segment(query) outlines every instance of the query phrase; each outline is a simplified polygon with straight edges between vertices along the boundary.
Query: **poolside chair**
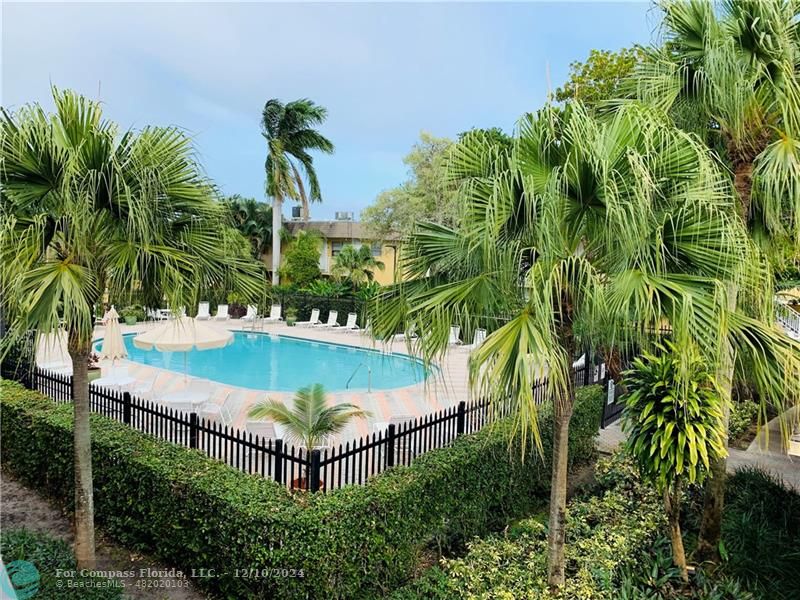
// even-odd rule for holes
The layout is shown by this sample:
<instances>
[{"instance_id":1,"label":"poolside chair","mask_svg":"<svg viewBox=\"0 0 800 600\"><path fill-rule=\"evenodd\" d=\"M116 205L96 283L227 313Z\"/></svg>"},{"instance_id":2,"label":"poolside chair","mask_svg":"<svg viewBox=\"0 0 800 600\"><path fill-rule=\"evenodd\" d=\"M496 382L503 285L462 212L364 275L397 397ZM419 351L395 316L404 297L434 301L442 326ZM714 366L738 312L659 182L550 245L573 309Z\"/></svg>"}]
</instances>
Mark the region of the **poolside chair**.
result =
<instances>
[{"instance_id":1,"label":"poolside chair","mask_svg":"<svg viewBox=\"0 0 800 600\"><path fill-rule=\"evenodd\" d=\"M229 319L228 308L228 304L220 304L217 308L217 312L213 319L216 321L226 321Z\"/></svg>"},{"instance_id":2,"label":"poolside chair","mask_svg":"<svg viewBox=\"0 0 800 600\"><path fill-rule=\"evenodd\" d=\"M344 331L349 332L358 331L361 329L357 324L357 319L358 317L357 313L348 313L347 323L343 326L335 325L332 327L335 328L339 331Z\"/></svg>"},{"instance_id":3,"label":"poolside chair","mask_svg":"<svg viewBox=\"0 0 800 600\"><path fill-rule=\"evenodd\" d=\"M320 324L321 322L319 318L320 310L316 308L313 308L310 317L309 321L296 321L295 326L309 327Z\"/></svg>"},{"instance_id":4,"label":"poolside chair","mask_svg":"<svg viewBox=\"0 0 800 600\"><path fill-rule=\"evenodd\" d=\"M265 318L264 321L266 323L275 323L279 322L283 320L281 314L282 310L282 306L279 304L273 304L270 309L270 316Z\"/></svg>"},{"instance_id":5,"label":"poolside chair","mask_svg":"<svg viewBox=\"0 0 800 600\"><path fill-rule=\"evenodd\" d=\"M156 375L143 381L138 380L131 386L130 391L131 395L147 400L153 400L155 395L155 385L160 374L156 373Z\"/></svg>"},{"instance_id":6,"label":"poolside chair","mask_svg":"<svg viewBox=\"0 0 800 600\"><path fill-rule=\"evenodd\" d=\"M463 343L460 339L460 326L452 326L450 329L450 334L448 342L449 345L459 345Z\"/></svg>"},{"instance_id":7,"label":"poolside chair","mask_svg":"<svg viewBox=\"0 0 800 600\"><path fill-rule=\"evenodd\" d=\"M334 310L330 310L328 316L328 321L325 323L318 323L312 327L319 328L329 328L338 327L338 311Z\"/></svg>"},{"instance_id":8,"label":"poolside chair","mask_svg":"<svg viewBox=\"0 0 800 600\"><path fill-rule=\"evenodd\" d=\"M472 343L463 347L466 349L472 350L479 347L485 340L487 336L487 330L479 328L475 330L475 331Z\"/></svg>"},{"instance_id":9,"label":"poolside chair","mask_svg":"<svg viewBox=\"0 0 800 600\"><path fill-rule=\"evenodd\" d=\"M247 420L245 426L246 432L258 437L263 440L275 440L280 438L277 425L271 421L265 421Z\"/></svg>"},{"instance_id":10,"label":"poolside chair","mask_svg":"<svg viewBox=\"0 0 800 600\"><path fill-rule=\"evenodd\" d=\"M404 333L399 333L394 335L392 339L395 340L403 340L407 339L412 340L417 339L416 330L416 326L413 322Z\"/></svg>"},{"instance_id":11,"label":"poolside chair","mask_svg":"<svg viewBox=\"0 0 800 600\"><path fill-rule=\"evenodd\" d=\"M224 426L230 426L233 421L233 415L230 408L234 396L238 396L242 392L239 391L235 392L229 392L225 397L222 404L218 404L214 402L209 402L204 404L200 412L200 416L206 419L214 421Z\"/></svg>"},{"instance_id":12,"label":"poolside chair","mask_svg":"<svg viewBox=\"0 0 800 600\"><path fill-rule=\"evenodd\" d=\"M197 320L209 320L211 317L209 310L209 302L200 302L198 306L198 311L196 317Z\"/></svg>"},{"instance_id":13,"label":"poolside chair","mask_svg":"<svg viewBox=\"0 0 800 600\"><path fill-rule=\"evenodd\" d=\"M247 314L240 318L243 321L254 321L257 317L257 307L254 305L247 305Z\"/></svg>"},{"instance_id":14,"label":"poolside chair","mask_svg":"<svg viewBox=\"0 0 800 600\"><path fill-rule=\"evenodd\" d=\"M586 363L586 355L585 353L579 358L573 362L572 367L575 368L581 368L585 367Z\"/></svg>"}]
</instances>

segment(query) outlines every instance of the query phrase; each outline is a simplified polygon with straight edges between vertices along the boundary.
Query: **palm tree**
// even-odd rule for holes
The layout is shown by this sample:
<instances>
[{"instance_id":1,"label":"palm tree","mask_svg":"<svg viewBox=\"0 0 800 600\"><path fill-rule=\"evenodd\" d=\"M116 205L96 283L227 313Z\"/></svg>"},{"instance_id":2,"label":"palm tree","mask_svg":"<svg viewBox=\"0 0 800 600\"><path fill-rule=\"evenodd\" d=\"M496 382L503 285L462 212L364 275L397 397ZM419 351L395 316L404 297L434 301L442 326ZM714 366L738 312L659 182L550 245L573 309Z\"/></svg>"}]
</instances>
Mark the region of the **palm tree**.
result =
<instances>
[{"instance_id":1,"label":"palm tree","mask_svg":"<svg viewBox=\"0 0 800 600\"><path fill-rule=\"evenodd\" d=\"M262 255L267 251L272 238L272 208L267 205L252 198L245 198L235 195L226 199L234 225L251 243L254 257L260 260Z\"/></svg>"},{"instance_id":2,"label":"palm tree","mask_svg":"<svg viewBox=\"0 0 800 600\"><path fill-rule=\"evenodd\" d=\"M780 269L790 260L800 258L800 84L797 68L800 63L800 39L797 16L797 3L790 0L733 0L723 3L720 8L708 1L695 0L691 2L671 1L663 2L666 43L639 66L629 84L632 94L671 112L680 126L697 131L731 168L738 210L754 241L768 253L772 262ZM723 456L713 464L715 476L709 480L706 489L706 501L697 552L698 558L718 560L727 458ZM735 356L730 356L718 377L731 382ZM729 291L729 300L733 305L740 300L739 290L733 287Z\"/></svg>"},{"instance_id":3,"label":"palm tree","mask_svg":"<svg viewBox=\"0 0 800 600\"><path fill-rule=\"evenodd\" d=\"M370 310L374 334L385 340L410 323L425 334L416 345L428 361L447 350L450 325L458 322L463 328L486 327L493 331L470 359L470 382L476 393L496 403L513 402L514 430L526 445L530 437L539 444L532 382L544 372L555 404L548 555L548 583L555 588L563 585L568 433L574 398L570 365L580 352L597 349L608 355L654 344L653 333L664 320L672 326L672 338L681 348L697 343L705 360L716 360L727 327L738 351L757 357L767 347L776 361L755 360L752 366L765 388L781 403L786 374L800 374L790 342L750 317L728 312L719 283L736 279L750 291L753 303L769 304L768 283L759 278L759 261L740 222L732 213L729 185L701 142L668 124L665 116L652 109L629 103L605 121L593 117L578 103L561 111L548 107L523 119L511 154L479 137L466 137L452 156L451 177L460 182L464 212L459 230L423 223L405 244L404 265L411 280L386 289Z\"/></svg>"},{"instance_id":4,"label":"palm tree","mask_svg":"<svg viewBox=\"0 0 800 600\"><path fill-rule=\"evenodd\" d=\"M268 151L265 165L266 175L266 194L273 198L272 231L277 232L281 229L282 203L286 197L302 203L304 220L308 221L308 202L321 201L321 191L310 151L316 150L331 154L334 150L333 143L313 128L323 123L327 116L327 110L308 99L302 99L284 104L277 99L266 101L262 114L262 134L267 141ZM279 284L280 252L280 237L273 235L272 278L273 285ZM307 194L302 175L307 179L309 188Z\"/></svg>"},{"instance_id":5,"label":"palm tree","mask_svg":"<svg viewBox=\"0 0 800 600\"><path fill-rule=\"evenodd\" d=\"M347 279L356 287L372 281L374 277L374 270L384 270L385 266L383 262L375 259L372 254L370 245L362 245L357 248L350 244L346 244L341 250L335 258L334 264L331 272L335 277Z\"/></svg>"},{"instance_id":6,"label":"palm tree","mask_svg":"<svg viewBox=\"0 0 800 600\"><path fill-rule=\"evenodd\" d=\"M100 105L74 93L52 90L56 111L50 116L38 105L29 105L12 114L3 109L0 118L0 182L3 192L0 251L0 287L11 328L3 342L5 351L30 330L42 333L56 332L64 322L73 369L75 472L75 555L80 568L91 568L94 563L93 500L88 369L94 322L93 306L100 302L105 287L119 291L140 286L153 307L166 295L171 306L186 305L199 285L232 285L243 294L255 296L259 290L257 265L230 247L235 239L224 226L224 208L213 200L213 188L200 172L189 139L177 129L151 127L118 135L117 125L103 119Z\"/></svg>"},{"instance_id":7,"label":"palm tree","mask_svg":"<svg viewBox=\"0 0 800 600\"><path fill-rule=\"evenodd\" d=\"M293 400L293 408L287 408L283 403L272 400L268 400L258 403L251 408L248 414L252 419L269 419L285 426L288 439L305 448L308 456L315 447L322 445L326 437L340 433L352 419L369 417L370 413L353 404L345 403L327 407L325 389L320 383L298 389Z\"/></svg>"}]
</instances>

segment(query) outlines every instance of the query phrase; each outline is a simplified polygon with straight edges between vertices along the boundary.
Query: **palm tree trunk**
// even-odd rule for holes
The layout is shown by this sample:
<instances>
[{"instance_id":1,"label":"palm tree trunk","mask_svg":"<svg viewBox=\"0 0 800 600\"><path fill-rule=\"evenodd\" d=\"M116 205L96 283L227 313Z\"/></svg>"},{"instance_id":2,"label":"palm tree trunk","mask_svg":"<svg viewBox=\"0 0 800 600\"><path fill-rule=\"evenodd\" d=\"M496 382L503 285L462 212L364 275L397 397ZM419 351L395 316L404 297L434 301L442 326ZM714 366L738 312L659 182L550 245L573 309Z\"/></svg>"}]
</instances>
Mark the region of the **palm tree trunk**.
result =
<instances>
[{"instance_id":1,"label":"palm tree trunk","mask_svg":"<svg viewBox=\"0 0 800 600\"><path fill-rule=\"evenodd\" d=\"M282 225L282 199L278 197L273 198L272 213L272 285L279 285L279 274L281 255L281 245L280 232Z\"/></svg>"},{"instance_id":2,"label":"palm tree trunk","mask_svg":"<svg viewBox=\"0 0 800 600\"><path fill-rule=\"evenodd\" d=\"M713 460L710 467L710 478L706 481L703 513L694 557L697 562L719 562L720 558L719 550L727 471L727 453L730 407L735 357L735 352L731 344L727 341L718 370L717 379L723 391L723 442L726 451L726 455ZM738 289L736 285L729 283L727 291L728 310L735 310L737 302Z\"/></svg>"},{"instance_id":3,"label":"palm tree trunk","mask_svg":"<svg viewBox=\"0 0 800 600\"><path fill-rule=\"evenodd\" d=\"M92 465L91 453L90 412L88 370L88 359L91 349L91 342L75 342L70 339L69 350L73 367L74 446L74 477L75 513L74 517L75 539L75 553L78 569L91 569L95 567L95 548Z\"/></svg>"},{"instance_id":4,"label":"palm tree trunk","mask_svg":"<svg viewBox=\"0 0 800 600\"><path fill-rule=\"evenodd\" d=\"M572 390L570 385L568 397L565 401L556 401L554 408L554 421L551 486L548 543L548 584L551 589L561 588L565 581L565 550L568 450L568 443L569 425L573 409Z\"/></svg>"},{"instance_id":5,"label":"palm tree trunk","mask_svg":"<svg viewBox=\"0 0 800 600\"><path fill-rule=\"evenodd\" d=\"M669 534L671 542L673 563L680 571L682 580L688 583L688 571L679 519L680 515L681 486L678 480L672 487L672 491L668 486L664 492L664 503L665 509L668 519Z\"/></svg>"}]
</instances>

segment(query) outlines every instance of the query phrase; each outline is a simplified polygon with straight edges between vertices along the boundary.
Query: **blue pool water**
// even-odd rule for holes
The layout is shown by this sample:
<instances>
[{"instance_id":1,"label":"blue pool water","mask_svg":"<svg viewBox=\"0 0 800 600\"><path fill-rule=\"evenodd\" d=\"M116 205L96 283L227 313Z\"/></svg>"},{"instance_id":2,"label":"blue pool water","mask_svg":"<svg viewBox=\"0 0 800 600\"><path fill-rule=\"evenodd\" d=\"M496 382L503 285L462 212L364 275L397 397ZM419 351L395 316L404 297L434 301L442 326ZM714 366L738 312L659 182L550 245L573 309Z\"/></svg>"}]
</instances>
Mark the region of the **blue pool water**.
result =
<instances>
[{"instance_id":1,"label":"blue pool water","mask_svg":"<svg viewBox=\"0 0 800 600\"><path fill-rule=\"evenodd\" d=\"M420 361L406 356L340 345L262 333L234 332L234 342L225 348L201 351L173 352L145 351L134 347L132 334L124 336L129 359L136 362L181 373L184 373L184 354L189 375L232 385L260 390L291 391L313 383L322 383L328 391L351 389L366 390L368 386L369 367L371 371L371 388L375 390L401 387L424 381L427 372Z\"/></svg>"}]
</instances>

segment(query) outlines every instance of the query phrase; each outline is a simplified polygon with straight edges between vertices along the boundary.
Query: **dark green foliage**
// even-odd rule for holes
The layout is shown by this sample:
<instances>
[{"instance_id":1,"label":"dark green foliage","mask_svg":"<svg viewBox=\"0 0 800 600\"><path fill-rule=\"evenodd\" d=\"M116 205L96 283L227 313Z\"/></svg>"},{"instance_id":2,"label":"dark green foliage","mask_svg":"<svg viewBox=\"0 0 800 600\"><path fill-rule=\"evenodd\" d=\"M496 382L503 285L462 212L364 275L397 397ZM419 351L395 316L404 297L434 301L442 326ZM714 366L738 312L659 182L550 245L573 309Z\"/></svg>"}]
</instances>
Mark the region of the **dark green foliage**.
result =
<instances>
[{"instance_id":1,"label":"dark green foliage","mask_svg":"<svg viewBox=\"0 0 800 600\"><path fill-rule=\"evenodd\" d=\"M740 582L724 577L711 578L702 570L696 571L689 585L685 585L681 579L680 570L673 565L669 539L660 536L649 549L640 556L636 564L625 569L614 595L614 600L669 600L675 598L691 600L755 600L754 595L744 589Z\"/></svg>"},{"instance_id":2,"label":"dark green foliage","mask_svg":"<svg viewBox=\"0 0 800 600\"><path fill-rule=\"evenodd\" d=\"M502 423L473 435L459 438L452 447L427 453L409 467L397 467L359 487L349 487L327 494L293 496L275 482L241 473L200 453L150 438L120 424L96 415L92 419L96 522L128 548L146 550L183 570L209 567L226 574L203 582L213 594L236 598L255 597L284 598L379 598L404 583L417 566L422 550L431 544L452 545L502 527L511 519L527 513L540 504L549 483L549 465L533 453L522 462L520 447L509 443L510 424ZM0 383L2 428L0 443L3 463L24 483L70 503L72 495L72 406L58 404L9 382ZM570 433L571 449L592 451L603 400L602 390L597 386L580 390ZM302 569L304 577L253 579L233 578L235 568L269 568ZM549 410L542 410L540 427L546 457L551 446Z\"/></svg>"},{"instance_id":3,"label":"dark green foliage","mask_svg":"<svg viewBox=\"0 0 800 600\"><path fill-rule=\"evenodd\" d=\"M302 322L309 319L313 308L320 309L320 320L327 321L329 310L338 310L338 322L344 325L348 312L356 312L359 316L359 326L364 327L366 323L367 311L367 302L360 297L347 292L340 295L320 295L308 293L284 286L279 289L273 287L271 293L271 302L281 304L284 312L290 308L294 308L297 312L297 319ZM263 307L268 311L269 307Z\"/></svg>"},{"instance_id":4,"label":"dark green foliage","mask_svg":"<svg viewBox=\"0 0 800 600\"><path fill-rule=\"evenodd\" d=\"M34 564L40 575L39 590L34 597L38 600L113 600L122 598L122 587L113 586L119 582L99 577L79 576L74 577L56 576L57 569L68 571L76 569L76 561L68 544L44 534L32 532L24 529L11 529L0 532L0 553L5 564L17 560L23 560ZM76 587L69 587L67 582L72 582ZM61 588L56 584L60 582Z\"/></svg>"},{"instance_id":5,"label":"dark green foliage","mask_svg":"<svg viewBox=\"0 0 800 600\"><path fill-rule=\"evenodd\" d=\"M144 308L141 305L135 304L124 307L119 314L123 319L127 317L134 317L137 321L141 322L145 321L146 315Z\"/></svg>"},{"instance_id":6,"label":"dark green foliage","mask_svg":"<svg viewBox=\"0 0 800 600\"><path fill-rule=\"evenodd\" d=\"M800 571L800 494L782 485L780 481L765 471L749 468L737 471L727 482L722 538L728 558L724 565L725 572L738 578L750 588L759 592L761 597L776 600L800 599L800 586L797 578Z\"/></svg>"},{"instance_id":7,"label":"dark green foliage","mask_svg":"<svg viewBox=\"0 0 800 600\"><path fill-rule=\"evenodd\" d=\"M754 423L758 421L759 406L757 402L751 400L749 401L733 402L730 410L728 434L729 442L737 440L747 432Z\"/></svg>"},{"instance_id":8,"label":"dark green foliage","mask_svg":"<svg viewBox=\"0 0 800 600\"><path fill-rule=\"evenodd\" d=\"M624 568L634 565L642 552L649 547L662 524L658 497L648 486L641 483L634 465L618 457L598 464L598 495L572 501L568 510L567 571L566 584L560 597L566 600L613 599L614 584ZM553 598L546 589L546 528L538 519L525 519L503 534L475 540L469 544L469 551L464 558L443 561L418 580L397 592L393 597L398 600L426 599L447 600L451 598L491 598L541 600Z\"/></svg>"}]
</instances>

